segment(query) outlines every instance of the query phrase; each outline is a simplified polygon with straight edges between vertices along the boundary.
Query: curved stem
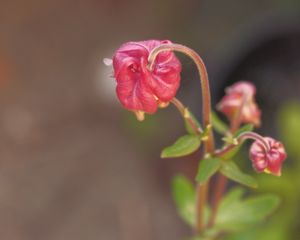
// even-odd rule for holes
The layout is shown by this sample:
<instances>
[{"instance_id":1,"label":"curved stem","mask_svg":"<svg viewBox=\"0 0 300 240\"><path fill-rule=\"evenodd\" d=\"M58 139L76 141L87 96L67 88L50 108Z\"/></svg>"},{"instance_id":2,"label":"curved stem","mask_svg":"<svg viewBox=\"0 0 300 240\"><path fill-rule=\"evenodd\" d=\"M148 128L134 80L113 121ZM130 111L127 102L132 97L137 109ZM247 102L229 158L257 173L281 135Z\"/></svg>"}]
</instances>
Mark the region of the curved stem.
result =
<instances>
[{"instance_id":1,"label":"curved stem","mask_svg":"<svg viewBox=\"0 0 300 240\"><path fill-rule=\"evenodd\" d=\"M254 132L245 132L241 133L237 138L238 143L239 142L244 140L249 139L255 140L261 143L264 147L266 151L269 151L270 149L270 147L268 143L262 136Z\"/></svg>"},{"instance_id":2,"label":"curved stem","mask_svg":"<svg viewBox=\"0 0 300 240\"><path fill-rule=\"evenodd\" d=\"M162 44L151 51L148 58L149 68L152 72L154 66L156 57L160 52L167 51L174 51L182 53L190 57L195 63L197 67L200 76L200 80L202 91L202 109L203 123L204 127L208 127L206 126L211 124L211 101L209 83L207 71L204 63L200 56L193 50L183 45L177 44ZM210 153L214 151L214 140L213 135L211 130L210 132L208 141L206 141L205 146L205 151Z\"/></svg>"},{"instance_id":3,"label":"curved stem","mask_svg":"<svg viewBox=\"0 0 300 240\"><path fill-rule=\"evenodd\" d=\"M211 101L209 83L207 71L204 63L200 56L193 50L183 45L177 44L162 44L151 51L148 58L149 66L148 66L151 72L154 66L155 60L157 56L160 52L167 51L174 51L182 53L190 57L195 63L197 67L200 76L200 80L202 93L202 109L203 125L205 129L207 126L211 125ZM196 230L198 233L202 231L204 227L203 219L204 211L205 206L207 202L207 197L209 182L205 184L197 186L196 191L197 198L196 205L196 217L197 215L196 224ZM210 130L208 134L208 138L204 145L204 155L207 153L214 153L214 141L213 132Z\"/></svg>"},{"instance_id":4,"label":"curved stem","mask_svg":"<svg viewBox=\"0 0 300 240\"><path fill-rule=\"evenodd\" d=\"M227 146L223 149L219 150L215 152L215 156L220 157L227 153L228 152L239 144L245 140L250 139L260 142L264 148L266 152L270 150L270 147L264 138L260 135L256 133L252 132L245 132L241 134L235 139L237 140L237 144L231 144Z\"/></svg>"}]
</instances>

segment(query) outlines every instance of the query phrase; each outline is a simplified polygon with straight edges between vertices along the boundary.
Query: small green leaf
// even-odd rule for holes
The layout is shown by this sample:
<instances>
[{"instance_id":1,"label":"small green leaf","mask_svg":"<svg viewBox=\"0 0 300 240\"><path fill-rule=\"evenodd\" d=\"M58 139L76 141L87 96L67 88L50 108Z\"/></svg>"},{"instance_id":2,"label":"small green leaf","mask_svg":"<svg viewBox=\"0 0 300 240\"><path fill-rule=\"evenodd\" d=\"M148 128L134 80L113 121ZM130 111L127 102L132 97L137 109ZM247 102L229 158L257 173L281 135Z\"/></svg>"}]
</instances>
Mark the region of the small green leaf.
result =
<instances>
[{"instance_id":1,"label":"small green leaf","mask_svg":"<svg viewBox=\"0 0 300 240\"><path fill-rule=\"evenodd\" d=\"M247 124L243 126L238 130L237 130L233 136L231 135L225 136L222 140L226 142L226 145L231 144L235 144L235 141L237 144L237 139L235 138L241 134L241 133L245 132L252 131L254 127L252 124ZM229 151L222 155L222 159L226 160L230 160L231 159L238 153L244 142L243 142L241 143L240 143L234 147Z\"/></svg>"},{"instance_id":2,"label":"small green leaf","mask_svg":"<svg viewBox=\"0 0 300 240\"><path fill-rule=\"evenodd\" d=\"M223 135L228 132L229 129L228 125L223 122L213 110L211 114L211 119L213 127L216 131L217 132Z\"/></svg>"},{"instance_id":3,"label":"small green leaf","mask_svg":"<svg viewBox=\"0 0 300 240\"><path fill-rule=\"evenodd\" d=\"M195 203L196 197L193 185L188 179L183 176L177 175L179 176L174 177L172 183L172 194L175 201L176 206L178 210L179 214L185 222L191 226L194 226L195 224L196 215L195 210Z\"/></svg>"},{"instance_id":4,"label":"small green leaf","mask_svg":"<svg viewBox=\"0 0 300 240\"><path fill-rule=\"evenodd\" d=\"M201 184L205 183L211 176L217 172L221 165L221 160L218 158L207 158L202 160L201 160L199 165L198 172L196 178L197 181Z\"/></svg>"},{"instance_id":5,"label":"small green leaf","mask_svg":"<svg viewBox=\"0 0 300 240\"><path fill-rule=\"evenodd\" d=\"M196 151L200 146L201 142L198 136L196 135L185 135L181 137L174 143L174 144L168 147L167 147L162 151L161 156L163 158L168 158L185 156L190 154Z\"/></svg>"},{"instance_id":6,"label":"small green leaf","mask_svg":"<svg viewBox=\"0 0 300 240\"><path fill-rule=\"evenodd\" d=\"M189 115L196 125L196 127L201 129L201 125L195 116L192 112L189 111L191 110L186 109L186 112L187 110ZM184 121L186 131L190 134L196 134L194 130L190 125L187 119L185 119L185 123Z\"/></svg>"},{"instance_id":7,"label":"small green leaf","mask_svg":"<svg viewBox=\"0 0 300 240\"><path fill-rule=\"evenodd\" d=\"M223 160L222 165L220 170L222 174L232 180L244 185L249 186L247 187L257 188L258 185L256 180L251 176L242 172L236 164L232 161L226 162L224 161Z\"/></svg>"},{"instance_id":8,"label":"small green leaf","mask_svg":"<svg viewBox=\"0 0 300 240\"><path fill-rule=\"evenodd\" d=\"M207 125L203 131L200 135L200 139L203 141L206 141L208 138L212 128L212 125Z\"/></svg>"},{"instance_id":9,"label":"small green leaf","mask_svg":"<svg viewBox=\"0 0 300 240\"><path fill-rule=\"evenodd\" d=\"M247 199L242 199L243 191L239 188L237 188L232 190L225 196L220 204L215 227L220 230L227 231L238 231L243 230L251 225L258 224L272 213L278 206L280 202L279 198L276 196L271 194L267 194L255 197L251 197Z\"/></svg>"},{"instance_id":10,"label":"small green leaf","mask_svg":"<svg viewBox=\"0 0 300 240\"><path fill-rule=\"evenodd\" d=\"M241 148L243 144L243 142L235 146L230 150L221 156L222 159L226 160L230 160L238 153Z\"/></svg>"},{"instance_id":11,"label":"small green leaf","mask_svg":"<svg viewBox=\"0 0 300 240\"><path fill-rule=\"evenodd\" d=\"M252 124L247 124L245 125L244 125L240 128L234 133L234 137L236 137L243 133L244 132L246 132L253 131L254 127L254 125Z\"/></svg>"}]
</instances>

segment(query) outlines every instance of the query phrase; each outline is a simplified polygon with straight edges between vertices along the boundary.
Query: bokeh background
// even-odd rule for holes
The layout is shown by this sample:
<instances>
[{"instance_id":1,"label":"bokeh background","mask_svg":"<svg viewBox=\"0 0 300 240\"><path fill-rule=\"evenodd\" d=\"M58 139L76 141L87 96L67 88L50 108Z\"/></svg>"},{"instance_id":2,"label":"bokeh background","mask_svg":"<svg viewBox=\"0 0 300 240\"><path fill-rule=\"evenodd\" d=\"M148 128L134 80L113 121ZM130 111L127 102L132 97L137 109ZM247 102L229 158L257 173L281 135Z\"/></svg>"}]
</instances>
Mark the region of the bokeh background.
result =
<instances>
[{"instance_id":1,"label":"bokeh background","mask_svg":"<svg viewBox=\"0 0 300 240\"><path fill-rule=\"evenodd\" d=\"M192 233L176 214L170 191L170 182L173 175L180 172L192 178L197 166L197 154L181 159L163 160L159 158L160 150L184 132L181 119L175 109L171 107L147 118L145 122L140 123L118 103L114 93L115 83L111 77L111 69L103 65L102 58L110 57L119 45L129 40L158 39L167 39L190 46L200 53L206 62L210 78L214 105L221 97L225 86L242 79L254 82L258 88L257 95L258 102L263 110L263 126L257 131L282 139L287 146L289 157L281 179L255 174L261 183L260 191L279 193L283 200L279 210L268 221L248 233L232 236L228 239L251 239L278 240L295 239L299 236L300 218L300 162L300 0L230 0L226 1L208 0L155 0L151 1L135 0L26 0L0 0L0 194L0 238L11 240L76 240L89 239L122 240L143 239L172 240L183 239ZM199 116L201 112L198 76L190 59L180 56L183 62L182 86L177 96ZM251 172L250 163L246 156L239 164Z\"/></svg>"}]
</instances>

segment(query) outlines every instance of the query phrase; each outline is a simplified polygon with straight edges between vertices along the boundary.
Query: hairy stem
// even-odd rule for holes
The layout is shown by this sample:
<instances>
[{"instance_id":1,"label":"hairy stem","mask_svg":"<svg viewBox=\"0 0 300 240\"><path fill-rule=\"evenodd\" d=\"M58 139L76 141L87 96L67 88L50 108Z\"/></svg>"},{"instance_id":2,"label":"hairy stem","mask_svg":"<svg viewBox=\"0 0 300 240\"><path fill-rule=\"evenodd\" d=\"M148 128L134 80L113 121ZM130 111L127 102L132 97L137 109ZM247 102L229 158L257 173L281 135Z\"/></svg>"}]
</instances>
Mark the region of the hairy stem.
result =
<instances>
[{"instance_id":1,"label":"hairy stem","mask_svg":"<svg viewBox=\"0 0 300 240\"><path fill-rule=\"evenodd\" d=\"M205 128L211 124L211 100L209 84L208 76L206 68L204 63L200 56L193 50L183 45L177 44L162 44L151 51L148 58L149 64L149 69L153 70L154 63L157 56L160 52L167 51L174 51L182 53L190 57L195 63L197 67L200 76L200 80L202 93L202 109L203 125ZM197 195L196 210L197 214L196 225L196 230L199 234L205 227L203 221L204 209L207 202L207 198L209 182L205 184L197 186ZM208 138L204 145L204 155L207 153L214 153L214 141L213 132L210 130L208 134Z\"/></svg>"},{"instance_id":2,"label":"hairy stem","mask_svg":"<svg viewBox=\"0 0 300 240\"><path fill-rule=\"evenodd\" d=\"M270 148L268 144L262 136L256 133L252 132L245 132L241 134L236 138L237 144L231 144L222 149L215 152L215 156L217 156L221 157L225 154L231 150L239 144L248 139L251 139L260 142L264 148L266 152L269 151L269 147Z\"/></svg>"},{"instance_id":3,"label":"hairy stem","mask_svg":"<svg viewBox=\"0 0 300 240\"><path fill-rule=\"evenodd\" d=\"M206 127L211 124L211 103L210 90L208 76L206 68L204 63L200 56L193 50L183 45L177 44L162 44L151 51L148 58L149 66L148 66L150 70L153 70L154 65L156 57L160 52L167 51L174 51L182 53L190 57L195 63L197 67L200 76L200 80L202 91L202 110L203 122L203 126ZM214 140L213 135L211 130L210 132L208 141L206 141L205 146L205 151L210 153L214 151Z\"/></svg>"}]
</instances>

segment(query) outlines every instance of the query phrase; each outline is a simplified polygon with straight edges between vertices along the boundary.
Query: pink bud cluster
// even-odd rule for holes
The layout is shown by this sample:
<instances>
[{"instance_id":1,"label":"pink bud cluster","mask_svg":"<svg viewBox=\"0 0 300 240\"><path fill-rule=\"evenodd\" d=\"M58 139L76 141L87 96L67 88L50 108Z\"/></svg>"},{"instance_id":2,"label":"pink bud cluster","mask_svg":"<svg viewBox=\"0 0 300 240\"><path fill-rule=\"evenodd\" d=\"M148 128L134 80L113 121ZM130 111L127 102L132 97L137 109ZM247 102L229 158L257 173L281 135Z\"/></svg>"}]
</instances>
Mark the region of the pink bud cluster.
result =
<instances>
[{"instance_id":1,"label":"pink bud cluster","mask_svg":"<svg viewBox=\"0 0 300 240\"><path fill-rule=\"evenodd\" d=\"M146 40L148 41L128 42L122 45L114 54L113 59L114 76L117 83L116 92L120 101L125 108L134 112L141 121L144 117L144 113L152 114L156 112L158 107L165 107L174 98L180 85L181 64L172 51L161 51L151 63L151 69L150 71L148 58L154 49L164 44L173 44L168 40ZM231 130L234 132L241 123L251 123L258 127L261 123L261 112L255 101L256 88L252 83L245 81L240 81L227 88L226 93L217 106L218 110L224 113L233 126ZM250 148L249 156L256 171L270 173L277 176L281 176L281 167L287 156L283 144L269 137L262 137L256 134L257 138L254 137L255 141ZM209 93L204 93L209 96Z\"/></svg>"}]
</instances>

